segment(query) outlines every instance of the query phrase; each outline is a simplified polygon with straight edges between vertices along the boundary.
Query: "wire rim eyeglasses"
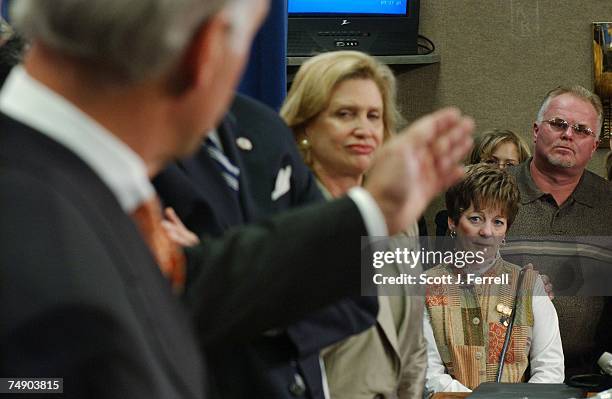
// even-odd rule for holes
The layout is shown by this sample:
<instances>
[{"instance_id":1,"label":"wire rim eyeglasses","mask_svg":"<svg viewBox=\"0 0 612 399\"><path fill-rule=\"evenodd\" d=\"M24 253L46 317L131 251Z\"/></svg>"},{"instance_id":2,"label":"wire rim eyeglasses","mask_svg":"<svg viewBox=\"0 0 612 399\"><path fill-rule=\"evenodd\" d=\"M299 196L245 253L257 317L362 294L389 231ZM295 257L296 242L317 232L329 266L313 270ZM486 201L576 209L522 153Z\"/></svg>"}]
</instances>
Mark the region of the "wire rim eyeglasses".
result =
<instances>
[{"instance_id":1,"label":"wire rim eyeglasses","mask_svg":"<svg viewBox=\"0 0 612 399\"><path fill-rule=\"evenodd\" d=\"M572 128L574 134L579 137L586 137L591 136L597 138L596 134L593 130L582 124L571 124L565 120L560 118L554 118L552 119L542 121L549 125L553 131L560 132L565 132L568 128Z\"/></svg>"}]
</instances>

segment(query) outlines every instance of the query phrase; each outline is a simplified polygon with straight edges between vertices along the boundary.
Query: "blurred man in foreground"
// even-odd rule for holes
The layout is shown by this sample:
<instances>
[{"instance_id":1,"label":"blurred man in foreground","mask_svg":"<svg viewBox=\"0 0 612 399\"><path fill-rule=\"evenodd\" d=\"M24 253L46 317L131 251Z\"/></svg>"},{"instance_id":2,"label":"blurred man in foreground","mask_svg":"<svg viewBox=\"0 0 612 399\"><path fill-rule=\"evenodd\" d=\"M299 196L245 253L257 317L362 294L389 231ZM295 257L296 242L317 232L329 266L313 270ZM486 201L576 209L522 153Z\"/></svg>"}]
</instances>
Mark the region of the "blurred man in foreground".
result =
<instances>
[{"instance_id":1,"label":"blurred man in foreground","mask_svg":"<svg viewBox=\"0 0 612 399\"><path fill-rule=\"evenodd\" d=\"M462 176L458 162L468 151L473 123L450 108L418 120L406 133L382 148L365 187L352 190L346 198L288 214L195 247L190 255L199 267L186 272L182 256L158 231L159 205L149 179L172 160L191 153L225 113L246 58L249 43L267 9L267 0L135 0L130 2L101 0L44 2L21 0L12 4L14 23L33 44L22 65L13 69L0 95L0 261L0 318L0 376L64 378L64 398L208 398L204 363L197 346L209 347L229 337L249 337L266 329L291 322L316 308L360 291L345 275L359 272L359 236L394 234L417 219L433 196ZM183 292L190 316L174 294ZM336 237L356 237L340 243Z\"/></svg>"}]
</instances>

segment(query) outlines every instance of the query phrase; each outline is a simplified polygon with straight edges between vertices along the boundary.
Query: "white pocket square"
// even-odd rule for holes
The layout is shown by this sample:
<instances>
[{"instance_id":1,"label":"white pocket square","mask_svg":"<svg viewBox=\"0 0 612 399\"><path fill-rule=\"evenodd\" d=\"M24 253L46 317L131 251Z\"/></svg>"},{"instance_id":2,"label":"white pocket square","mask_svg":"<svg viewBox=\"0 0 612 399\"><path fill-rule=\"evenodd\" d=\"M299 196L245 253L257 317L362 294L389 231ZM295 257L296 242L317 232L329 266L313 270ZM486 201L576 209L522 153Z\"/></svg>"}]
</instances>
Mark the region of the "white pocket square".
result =
<instances>
[{"instance_id":1,"label":"white pocket square","mask_svg":"<svg viewBox=\"0 0 612 399\"><path fill-rule=\"evenodd\" d=\"M271 200L275 201L290 190L290 179L292 171L291 165L289 165L284 168L280 169L276 179L274 191L271 194Z\"/></svg>"}]
</instances>

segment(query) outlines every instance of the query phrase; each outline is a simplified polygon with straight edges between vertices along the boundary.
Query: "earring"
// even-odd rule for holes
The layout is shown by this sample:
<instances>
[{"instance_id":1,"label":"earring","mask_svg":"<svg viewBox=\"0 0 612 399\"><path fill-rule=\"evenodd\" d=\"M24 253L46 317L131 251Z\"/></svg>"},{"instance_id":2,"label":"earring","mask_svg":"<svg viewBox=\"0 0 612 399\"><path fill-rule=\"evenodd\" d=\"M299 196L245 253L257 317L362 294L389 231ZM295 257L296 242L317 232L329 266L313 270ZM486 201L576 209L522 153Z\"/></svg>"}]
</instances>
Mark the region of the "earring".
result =
<instances>
[{"instance_id":1,"label":"earring","mask_svg":"<svg viewBox=\"0 0 612 399\"><path fill-rule=\"evenodd\" d=\"M506 239L507 238L503 237L500 243L500 246L505 246L506 244Z\"/></svg>"},{"instance_id":2,"label":"earring","mask_svg":"<svg viewBox=\"0 0 612 399\"><path fill-rule=\"evenodd\" d=\"M457 234L455 230L451 230L450 232L450 236L452 239L456 238Z\"/></svg>"},{"instance_id":3,"label":"earring","mask_svg":"<svg viewBox=\"0 0 612 399\"><path fill-rule=\"evenodd\" d=\"M310 143L308 139L307 138L304 138L299 142L299 146L301 150L306 151L310 149Z\"/></svg>"},{"instance_id":4,"label":"earring","mask_svg":"<svg viewBox=\"0 0 612 399\"><path fill-rule=\"evenodd\" d=\"M312 165L311 146L311 145L307 137L305 137L299 141L298 146L300 152L303 158L305 163L310 166Z\"/></svg>"}]
</instances>

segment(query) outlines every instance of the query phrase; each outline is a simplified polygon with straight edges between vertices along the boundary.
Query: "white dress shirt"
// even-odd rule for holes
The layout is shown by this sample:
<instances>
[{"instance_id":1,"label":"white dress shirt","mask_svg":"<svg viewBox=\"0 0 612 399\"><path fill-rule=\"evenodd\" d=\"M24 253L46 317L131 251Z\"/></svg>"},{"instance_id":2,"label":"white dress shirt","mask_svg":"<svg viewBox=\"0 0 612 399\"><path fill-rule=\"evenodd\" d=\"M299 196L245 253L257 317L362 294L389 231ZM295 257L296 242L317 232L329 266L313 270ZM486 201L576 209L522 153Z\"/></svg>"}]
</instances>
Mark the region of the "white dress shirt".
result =
<instances>
[{"instance_id":1,"label":"white dress shirt","mask_svg":"<svg viewBox=\"0 0 612 399\"><path fill-rule=\"evenodd\" d=\"M534 286L532 305L534 320L532 335L531 348L528 344L531 375L528 383L562 383L564 379L564 358L561 341L557 313L551 301L545 291L543 281L538 277ZM427 310L425 310L424 319L424 334L427 344L428 369L426 375L426 390L434 392L470 392L472 391L447 373L437 348L432 328Z\"/></svg>"},{"instance_id":2,"label":"white dress shirt","mask_svg":"<svg viewBox=\"0 0 612 399\"><path fill-rule=\"evenodd\" d=\"M0 94L0 111L14 119L37 130L66 147L84 161L97 174L113 193L126 213L132 212L143 202L153 196L155 191L149 180L144 162L133 150L90 117L61 96L28 75L23 67L17 65L10 74Z\"/></svg>"}]
</instances>

